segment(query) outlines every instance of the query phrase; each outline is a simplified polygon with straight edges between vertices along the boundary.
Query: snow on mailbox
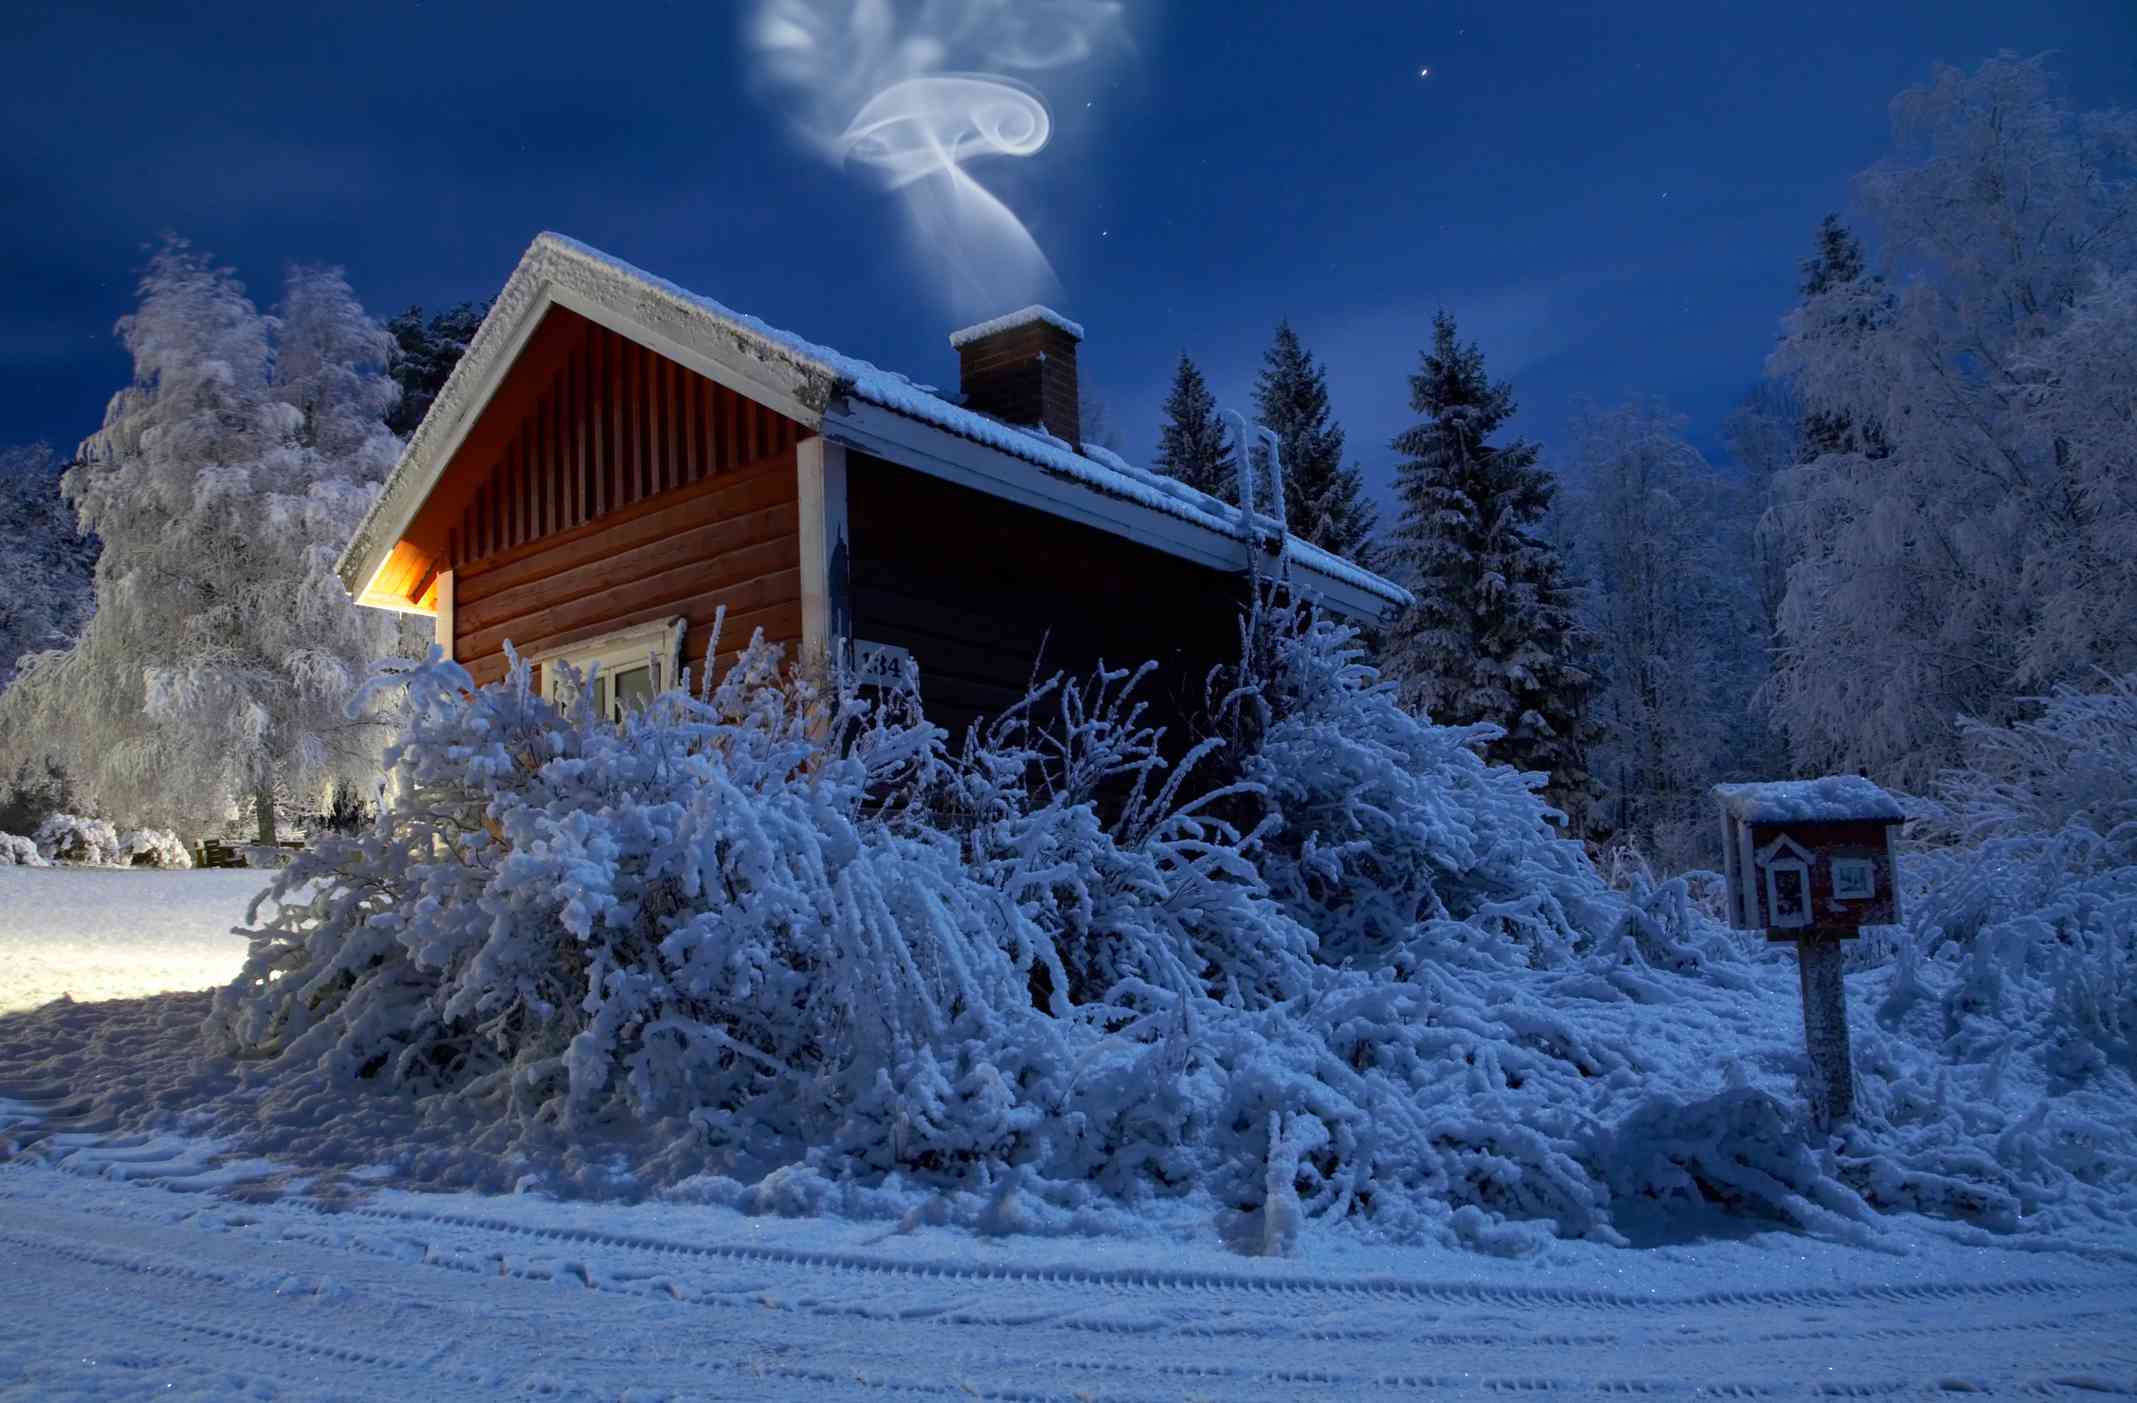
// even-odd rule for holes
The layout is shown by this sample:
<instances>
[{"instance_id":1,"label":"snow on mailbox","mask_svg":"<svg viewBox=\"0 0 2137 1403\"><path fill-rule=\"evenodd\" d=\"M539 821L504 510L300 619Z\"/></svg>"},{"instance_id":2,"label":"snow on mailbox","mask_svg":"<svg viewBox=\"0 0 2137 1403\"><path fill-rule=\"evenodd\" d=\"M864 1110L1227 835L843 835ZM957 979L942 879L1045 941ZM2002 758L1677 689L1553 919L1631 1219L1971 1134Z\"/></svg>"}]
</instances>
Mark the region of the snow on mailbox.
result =
<instances>
[{"instance_id":1,"label":"snow on mailbox","mask_svg":"<svg viewBox=\"0 0 2137 1403\"><path fill-rule=\"evenodd\" d=\"M1891 835L1904 816L1897 802L1865 777L1838 776L1811 780L1722 785L1713 788L1722 810L1724 866L1732 927L1764 930L1783 940L1811 930L1843 937L1854 935L1860 926L1900 922Z\"/></svg>"}]
</instances>

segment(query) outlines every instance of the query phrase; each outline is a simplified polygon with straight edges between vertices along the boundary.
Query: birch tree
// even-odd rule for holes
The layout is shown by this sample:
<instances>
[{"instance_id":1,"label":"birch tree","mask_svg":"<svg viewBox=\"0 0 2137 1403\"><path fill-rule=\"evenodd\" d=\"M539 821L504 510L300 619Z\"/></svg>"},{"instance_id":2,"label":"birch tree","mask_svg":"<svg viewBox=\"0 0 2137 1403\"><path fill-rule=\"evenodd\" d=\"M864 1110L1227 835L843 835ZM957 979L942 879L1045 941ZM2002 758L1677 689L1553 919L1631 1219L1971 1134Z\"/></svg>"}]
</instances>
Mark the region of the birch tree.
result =
<instances>
[{"instance_id":1,"label":"birch tree","mask_svg":"<svg viewBox=\"0 0 2137 1403\"><path fill-rule=\"evenodd\" d=\"M2072 112L2055 97L2043 62L2005 54L1969 72L1946 67L1893 102L1897 153L1858 177L1855 191L1882 264L1810 293L1793 315L1769 369L1792 382L1817 422L1851 424L1857 431L1780 477L1772 527L1785 537L1791 566L1777 621L1781 641L1771 699L1802 769L1857 769L1901 785L1923 784L1956 760L1959 716L1999 726L2027 714L2029 697L2137 665L2137 583L2131 572L2133 409L2131 282L2137 271L2137 115Z\"/></svg>"},{"instance_id":2,"label":"birch tree","mask_svg":"<svg viewBox=\"0 0 2137 1403\"><path fill-rule=\"evenodd\" d=\"M95 576L96 613L72 649L35 657L4 699L0 746L31 736L57 757L89 805L110 818L197 830L229 813L233 801L251 809L260 842L274 841L277 794L310 806L334 779L370 785L385 737L378 722L347 717L343 706L373 659L395 653L400 629L393 616L353 608L331 566L391 466L398 446L382 422L398 390L383 374L390 344L335 270L298 268L289 275L280 317L262 315L229 272L175 240L153 258L141 285L141 309L118 326L136 369L63 484L82 525L104 541Z\"/></svg>"},{"instance_id":3,"label":"birch tree","mask_svg":"<svg viewBox=\"0 0 2137 1403\"><path fill-rule=\"evenodd\" d=\"M1636 400L1608 410L1586 409L1576 423L1575 504L1572 552L1590 586L1585 620L1599 647L1603 677L1594 704L1599 737L1590 750L1593 768L1606 796L1600 812L1605 826L1676 866L1700 860L1711 828L1705 806L1707 785L1728 777L1751 724L1751 675L1761 656L1750 576L1744 565L1749 531L1730 529L1745 522L1737 486L1724 480L1684 436L1682 422L1657 401Z\"/></svg>"}]
</instances>

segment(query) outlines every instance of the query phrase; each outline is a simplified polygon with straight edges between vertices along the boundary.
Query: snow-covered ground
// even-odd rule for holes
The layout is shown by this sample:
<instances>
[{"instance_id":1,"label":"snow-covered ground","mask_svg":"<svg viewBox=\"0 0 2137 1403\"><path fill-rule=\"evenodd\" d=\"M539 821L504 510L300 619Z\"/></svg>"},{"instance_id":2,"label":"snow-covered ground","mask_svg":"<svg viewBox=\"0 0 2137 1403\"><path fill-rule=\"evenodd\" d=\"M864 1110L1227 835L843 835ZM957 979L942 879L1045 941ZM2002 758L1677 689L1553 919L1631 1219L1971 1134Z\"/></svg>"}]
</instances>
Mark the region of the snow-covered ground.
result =
<instances>
[{"instance_id":1,"label":"snow-covered ground","mask_svg":"<svg viewBox=\"0 0 2137 1403\"><path fill-rule=\"evenodd\" d=\"M229 932L243 922L248 902L265 887L271 874L248 870L162 871L147 869L0 866L0 1014L37 1007L65 995L84 1002L211 987L229 982L244 962L246 940Z\"/></svg>"},{"instance_id":2,"label":"snow-covered ground","mask_svg":"<svg viewBox=\"0 0 2137 1403\"><path fill-rule=\"evenodd\" d=\"M1303 1262L1239 1259L1184 1221L1158 1224L1146 1240L998 1238L923 1226L902 1234L844 1220L780 1220L703 1206L566 1204L537 1198L317 1192L258 1163L217 1169L202 1147L174 1138L121 1139L58 1133L0 1169L0 1399L595 1399L599 1400L961 1398L1169 1400L1675 1396L1740 1397L2122 1394L2137 1392L2137 1289L2130 1264L1960 1245L1909 1231L1901 1257L1769 1233L1640 1251L1561 1243L1531 1263L1318 1239ZM18 1099L0 1121L37 1114Z\"/></svg>"},{"instance_id":3,"label":"snow-covered ground","mask_svg":"<svg viewBox=\"0 0 2137 1403\"><path fill-rule=\"evenodd\" d=\"M299 1132L280 1150L229 1152L185 1126L186 1109L218 1088L172 1053L205 1017L204 995L179 993L0 1016L0 1400L673 1399L965 1398L1122 1400L1697 1396L2137 1395L2137 1241L1991 1234L1957 1223L1887 1214L1874 1251L1727 1218L1682 1224L1639 1249L1554 1240L1520 1261L1378 1242L1347 1225L1308 1224L1290 1259L1246 1258L1226 1249L1203 1203L1161 1202L1101 1235L989 1233L912 1218L753 1215L711 1202L564 1202L542 1194L407 1193L382 1183L396 1172L326 1155ZM232 970L243 943L231 935L259 874L0 870L0 941L12 1007L41 1002L17 988L34 955L38 988L82 997L208 986ZM123 1131L110 1122L111 1082L126 1058L151 1063L142 1096L177 1113L177 1131ZM454 1153L411 1130L410 1154Z\"/></svg>"}]
</instances>

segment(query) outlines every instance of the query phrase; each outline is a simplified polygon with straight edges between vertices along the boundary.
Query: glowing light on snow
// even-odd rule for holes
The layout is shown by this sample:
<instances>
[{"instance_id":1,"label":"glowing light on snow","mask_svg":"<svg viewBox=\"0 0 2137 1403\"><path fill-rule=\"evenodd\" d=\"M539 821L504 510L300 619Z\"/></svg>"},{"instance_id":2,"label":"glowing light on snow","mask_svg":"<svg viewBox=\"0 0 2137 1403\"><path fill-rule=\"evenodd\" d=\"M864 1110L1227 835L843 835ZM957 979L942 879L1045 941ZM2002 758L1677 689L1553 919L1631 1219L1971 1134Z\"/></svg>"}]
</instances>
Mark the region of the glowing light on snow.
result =
<instances>
[{"instance_id":1,"label":"glowing light on snow","mask_svg":"<svg viewBox=\"0 0 2137 1403\"><path fill-rule=\"evenodd\" d=\"M247 952L247 940L230 932L243 921L247 903L266 885L270 874L242 870L206 872L76 868L40 869L0 867L0 1015L37 1007L64 995L85 1002L210 988L228 983L240 970Z\"/></svg>"},{"instance_id":2,"label":"glowing light on snow","mask_svg":"<svg viewBox=\"0 0 2137 1403\"><path fill-rule=\"evenodd\" d=\"M997 313L1005 306L1058 299L1059 279L1024 221L967 168L983 158L1029 158L1046 148L1054 129L1045 97L1025 83L989 70L1050 71L1096 58L1117 29L1122 6L1113 0L802 0L755 0L745 23L759 86L787 107L798 137L824 159L877 178L904 202L915 254L931 268L952 310L975 317Z\"/></svg>"}]
</instances>

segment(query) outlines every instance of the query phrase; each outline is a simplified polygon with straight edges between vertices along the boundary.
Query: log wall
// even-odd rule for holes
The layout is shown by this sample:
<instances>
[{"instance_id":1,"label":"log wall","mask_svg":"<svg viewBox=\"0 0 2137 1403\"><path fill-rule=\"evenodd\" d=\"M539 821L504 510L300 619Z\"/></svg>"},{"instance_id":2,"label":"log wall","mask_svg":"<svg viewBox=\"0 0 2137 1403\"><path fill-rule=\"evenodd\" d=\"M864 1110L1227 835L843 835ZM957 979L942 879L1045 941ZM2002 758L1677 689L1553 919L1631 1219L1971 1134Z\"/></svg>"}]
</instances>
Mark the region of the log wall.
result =
<instances>
[{"instance_id":1,"label":"log wall","mask_svg":"<svg viewBox=\"0 0 2137 1403\"><path fill-rule=\"evenodd\" d=\"M768 639L798 648L801 632L796 454L800 425L601 327L585 322L577 341L539 383L506 383L483 416L518 416L449 534L447 556L454 573L454 653L480 685L504 676L506 640L524 654L584 641L618 628L680 614L689 621L683 658L698 668L716 609L727 606L722 652L730 652L761 625Z\"/></svg>"},{"instance_id":2,"label":"log wall","mask_svg":"<svg viewBox=\"0 0 2137 1403\"><path fill-rule=\"evenodd\" d=\"M961 740L964 726L1023 697L1036 665L1084 674L1101 659L1114 667L1155 659L1161 666L1138 691L1174 743L1182 741L1210 665L1237 657L1237 620L1246 597L1244 577L1206 568L1119 536L993 497L866 455L852 454L847 473L847 507L851 546L850 588L856 638L908 648L919 667L927 715Z\"/></svg>"}]
</instances>

